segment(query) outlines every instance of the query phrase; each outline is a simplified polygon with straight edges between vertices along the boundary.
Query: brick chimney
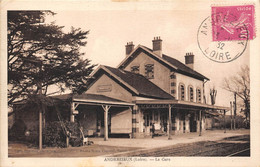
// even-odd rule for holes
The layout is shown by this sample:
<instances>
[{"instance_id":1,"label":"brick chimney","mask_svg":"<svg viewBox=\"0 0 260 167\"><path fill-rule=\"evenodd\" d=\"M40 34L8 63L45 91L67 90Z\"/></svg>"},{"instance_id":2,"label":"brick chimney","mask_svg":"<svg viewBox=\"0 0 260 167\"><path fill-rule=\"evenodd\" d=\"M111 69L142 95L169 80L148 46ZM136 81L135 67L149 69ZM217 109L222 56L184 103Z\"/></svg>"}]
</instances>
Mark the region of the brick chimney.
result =
<instances>
[{"instance_id":1,"label":"brick chimney","mask_svg":"<svg viewBox=\"0 0 260 167\"><path fill-rule=\"evenodd\" d=\"M154 40L152 40L153 44L153 53L157 54L158 56L162 57L162 39L161 41L160 37L154 37Z\"/></svg>"},{"instance_id":2,"label":"brick chimney","mask_svg":"<svg viewBox=\"0 0 260 167\"><path fill-rule=\"evenodd\" d=\"M126 56L127 56L134 50L134 46L133 42L127 42L127 45L125 45L126 49Z\"/></svg>"},{"instance_id":3,"label":"brick chimney","mask_svg":"<svg viewBox=\"0 0 260 167\"><path fill-rule=\"evenodd\" d=\"M192 53L186 53L185 58L185 63L189 68L194 69L194 54Z\"/></svg>"}]
</instances>

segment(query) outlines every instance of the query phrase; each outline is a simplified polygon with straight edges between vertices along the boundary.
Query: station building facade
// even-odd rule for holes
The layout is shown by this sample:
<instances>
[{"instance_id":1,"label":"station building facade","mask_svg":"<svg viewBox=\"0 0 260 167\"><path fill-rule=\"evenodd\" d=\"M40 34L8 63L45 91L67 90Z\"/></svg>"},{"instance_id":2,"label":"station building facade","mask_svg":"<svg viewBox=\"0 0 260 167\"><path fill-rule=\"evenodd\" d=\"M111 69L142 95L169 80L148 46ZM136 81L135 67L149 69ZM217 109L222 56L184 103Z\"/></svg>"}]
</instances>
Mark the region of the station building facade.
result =
<instances>
[{"instance_id":1,"label":"station building facade","mask_svg":"<svg viewBox=\"0 0 260 167\"><path fill-rule=\"evenodd\" d=\"M69 104L69 108L63 108L61 114L68 120L72 122L77 121L83 128L83 134L90 136L104 136L104 140L108 140L109 136L116 135L127 135L132 138L137 138L150 137L152 126L157 134L168 135L170 140L173 135L194 132L201 133L207 129L206 118L212 112L219 110L229 110L225 107L209 105L205 103L205 84L209 79L193 69L195 56L191 53L185 54L185 64L174 58L166 55L162 53L162 41L158 36L152 40L153 45L152 49L142 45L135 46L132 42L127 43L126 48L126 55L124 59L116 68L103 65L100 65L91 75L87 86L87 90L82 94L65 94L51 97L59 100L54 103ZM36 110L32 105L24 112L15 111L15 117L24 121L28 131L34 132L37 137L40 122ZM53 109L48 109L43 115L43 129L48 121L55 121L55 113ZM30 112L31 108L35 112Z\"/></svg>"},{"instance_id":2,"label":"station building facade","mask_svg":"<svg viewBox=\"0 0 260 167\"><path fill-rule=\"evenodd\" d=\"M142 45L135 46L132 42L127 43L126 48L126 56L116 68L103 65L101 65L93 72L86 92L81 95L61 95L56 97L63 99L70 99L71 103L70 118L71 121L79 121L83 127L85 134L104 136L106 141L109 135L118 134L126 134L134 138L138 138L151 136L151 129L153 124L156 132L163 135L164 134L169 136L177 134L195 132L201 133L206 130L205 122L207 114L214 110L227 110L227 108L218 106L207 105L204 98L205 92L205 82L209 80L208 78L193 69L194 63L194 55L190 53L185 54L185 64L174 58L163 54L162 51L162 41L159 37L155 37L152 41L153 45L152 49Z\"/></svg>"}]
</instances>

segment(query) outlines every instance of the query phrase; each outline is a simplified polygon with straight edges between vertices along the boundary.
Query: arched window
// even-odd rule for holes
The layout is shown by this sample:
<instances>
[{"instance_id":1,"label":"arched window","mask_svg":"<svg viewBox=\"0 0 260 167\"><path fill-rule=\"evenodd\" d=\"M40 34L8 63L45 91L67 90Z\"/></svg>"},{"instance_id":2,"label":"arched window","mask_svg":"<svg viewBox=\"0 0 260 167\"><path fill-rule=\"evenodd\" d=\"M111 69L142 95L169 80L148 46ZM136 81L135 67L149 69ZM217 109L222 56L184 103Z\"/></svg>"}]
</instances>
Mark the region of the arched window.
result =
<instances>
[{"instance_id":1,"label":"arched window","mask_svg":"<svg viewBox=\"0 0 260 167\"><path fill-rule=\"evenodd\" d=\"M193 102L194 100L194 91L192 86L190 86L188 87L189 97L189 101Z\"/></svg>"},{"instance_id":2,"label":"arched window","mask_svg":"<svg viewBox=\"0 0 260 167\"><path fill-rule=\"evenodd\" d=\"M179 87L179 99L181 100L185 100L185 88L184 84L180 84Z\"/></svg>"},{"instance_id":3,"label":"arched window","mask_svg":"<svg viewBox=\"0 0 260 167\"><path fill-rule=\"evenodd\" d=\"M197 93L196 91L197 98L197 102L201 103L201 89L199 88L197 88Z\"/></svg>"}]
</instances>

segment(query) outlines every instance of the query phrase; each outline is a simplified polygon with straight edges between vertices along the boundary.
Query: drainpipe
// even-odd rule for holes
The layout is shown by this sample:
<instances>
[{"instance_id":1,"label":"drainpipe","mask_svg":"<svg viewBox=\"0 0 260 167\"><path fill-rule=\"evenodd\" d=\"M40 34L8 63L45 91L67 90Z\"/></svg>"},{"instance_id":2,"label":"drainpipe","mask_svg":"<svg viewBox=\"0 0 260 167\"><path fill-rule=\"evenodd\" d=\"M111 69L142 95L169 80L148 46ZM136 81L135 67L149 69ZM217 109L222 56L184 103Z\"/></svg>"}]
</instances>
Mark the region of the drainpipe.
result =
<instances>
[{"instance_id":1,"label":"drainpipe","mask_svg":"<svg viewBox=\"0 0 260 167\"><path fill-rule=\"evenodd\" d=\"M205 90L205 85L208 80L204 80L203 83L203 94L204 104L206 104ZM199 136L203 135L202 134L201 131L202 133L202 112L201 109L199 115L200 113L200 131Z\"/></svg>"}]
</instances>

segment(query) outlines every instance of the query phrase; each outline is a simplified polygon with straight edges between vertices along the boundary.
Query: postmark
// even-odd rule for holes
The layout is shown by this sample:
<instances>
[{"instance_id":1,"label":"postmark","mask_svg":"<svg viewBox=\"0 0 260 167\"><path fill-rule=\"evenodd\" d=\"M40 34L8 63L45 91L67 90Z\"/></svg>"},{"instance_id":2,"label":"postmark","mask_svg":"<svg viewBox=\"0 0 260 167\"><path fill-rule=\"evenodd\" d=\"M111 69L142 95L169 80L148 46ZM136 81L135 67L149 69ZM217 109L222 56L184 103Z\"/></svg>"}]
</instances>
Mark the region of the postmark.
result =
<instances>
[{"instance_id":1,"label":"postmark","mask_svg":"<svg viewBox=\"0 0 260 167\"><path fill-rule=\"evenodd\" d=\"M239 40L252 40L255 36L255 19L254 21L255 14L255 10L254 5L241 5L239 6L213 6L211 7L212 25L212 33L213 41L220 41Z\"/></svg>"},{"instance_id":2,"label":"postmark","mask_svg":"<svg viewBox=\"0 0 260 167\"><path fill-rule=\"evenodd\" d=\"M213 36L212 35L212 18L218 18L219 13L217 13L215 17L214 15L212 16L207 17L201 24L199 27L197 34L197 39L198 45L203 54L208 58L213 61L220 63L227 63L233 61L243 54L247 46L248 38L248 34L244 35L244 34L239 36L242 36L237 40L227 40L219 41L221 40L216 41L212 40ZM241 30L245 30L247 33L247 28L245 24L238 28Z\"/></svg>"}]
</instances>

